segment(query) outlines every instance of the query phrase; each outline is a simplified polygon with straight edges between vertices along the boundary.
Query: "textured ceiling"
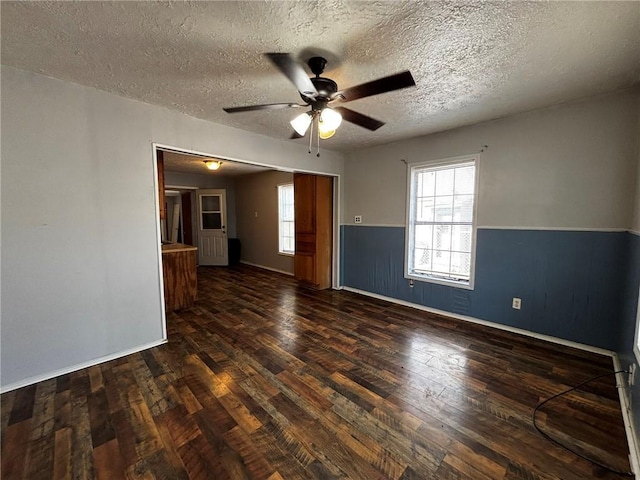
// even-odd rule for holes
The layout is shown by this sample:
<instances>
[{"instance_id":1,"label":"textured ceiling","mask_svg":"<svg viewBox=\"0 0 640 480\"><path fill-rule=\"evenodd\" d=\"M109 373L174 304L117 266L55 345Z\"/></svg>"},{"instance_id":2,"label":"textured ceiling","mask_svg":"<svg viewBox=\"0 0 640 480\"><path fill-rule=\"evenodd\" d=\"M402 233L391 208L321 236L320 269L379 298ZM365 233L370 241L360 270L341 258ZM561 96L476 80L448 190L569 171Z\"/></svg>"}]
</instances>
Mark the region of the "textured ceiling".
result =
<instances>
[{"instance_id":1,"label":"textured ceiling","mask_svg":"<svg viewBox=\"0 0 640 480\"><path fill-rule=\"evenodd\" d=\"M220 168L214 171L208 169L204 163L205 160L219 160L212 157L204 157L168 151L165 151L163 157L164 167L167 172L175 172L208 175L220 177L235 177L243 175L271 170L270 168L257 166L255 165L225 160L221 160L222 164Z\"/></svg>"},{"instance_id":2,"label":"textured ceiling","mask_svg":"<svg viewBox=\"0 0 640 480\"><path fill-rule=\"evenodd\" d=\"M295 87L260 54L267 52L289 52L304 60L314 53L324 53L330 62L325 73L343 88L408 69L413 73L417 87L347 103L348 107L387 122L376 133L345 123L334 137L323 142L324 148L347 151L496 118L634 85L640 81L640 2L407 2L376 1L362 2L333 0L310 2L1 2L2 63L174 109L193 116L285 140L291 134L288 122L299 110L266 111L226 114L221 107L276 102L299 102Z\"/></svg>"}]
</instances>

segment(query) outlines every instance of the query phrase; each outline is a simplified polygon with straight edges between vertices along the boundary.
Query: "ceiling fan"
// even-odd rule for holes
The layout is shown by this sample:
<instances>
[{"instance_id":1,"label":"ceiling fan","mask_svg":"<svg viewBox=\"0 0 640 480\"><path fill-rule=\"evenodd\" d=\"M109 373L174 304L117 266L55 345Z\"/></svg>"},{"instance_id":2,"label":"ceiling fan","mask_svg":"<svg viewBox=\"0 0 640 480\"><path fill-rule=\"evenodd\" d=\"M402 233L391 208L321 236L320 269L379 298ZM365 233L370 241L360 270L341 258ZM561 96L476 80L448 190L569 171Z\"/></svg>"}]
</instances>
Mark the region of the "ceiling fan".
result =
<instances>
[{"instance_id":1,"label":"ceiling fan","mask_svg":"<svg viewBox=\"0 0 640 480\"><path fill-rule=\"evenodd\" d=\"M321 76L327 63L325 58L318 56L310 58L307 63L315 77L309 77L302 66L289 53L266 53L265 56L297 87L304 104L288 103L279 103L223 108L226 113L236 113L250 111L289 108L311 107L310 110L296 117L290 122L295 131L291 138L300 138L306 134L307 129L311 126L310 143L313 132L313 122L317 124L318 138L331 138L343 119L374 132L385 123L345 107L333 105L413 86L415 82L410 72L406 71L341 90L333 80Z\"/></svg>"}]
</instances>

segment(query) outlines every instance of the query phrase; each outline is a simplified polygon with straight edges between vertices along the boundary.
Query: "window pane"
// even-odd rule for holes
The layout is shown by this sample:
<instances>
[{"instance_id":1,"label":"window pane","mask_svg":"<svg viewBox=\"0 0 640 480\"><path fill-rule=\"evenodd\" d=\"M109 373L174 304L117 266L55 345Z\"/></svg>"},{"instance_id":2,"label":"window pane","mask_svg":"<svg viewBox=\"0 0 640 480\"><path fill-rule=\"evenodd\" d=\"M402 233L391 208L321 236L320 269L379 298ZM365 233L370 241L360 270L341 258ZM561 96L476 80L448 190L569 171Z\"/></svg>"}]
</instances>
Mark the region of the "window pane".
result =
<instances>
[{"instance_id":1,"label":"window pane","mask_svg":"<svg viewBox=\"0 0 640 480\"><path fill-rule=\"evenodd\" d=\"M432 270L436 273L448 273L450 268L450 260L451 254L449 251L439 250L435 250L433 253Z\"/></svg>"},{"instance_id":2,"label":"window pane","mask_svg":"<svg viewBox=\"0 0 640 480\"><path fill-rule=\"evenodd\" d=\"M458 195L454 197L454 212L453 221L458 222L465 222L472 223L473 217L473 195Z\"/></svg>"},{"instance_id":3,"label":"window pane","mask_svg":"<svg viewBox=\"0 0 640 480\"><path fill-rule=\"evenodd\" d=\"M452 251L465 252L471 252L472 238L472 225L453 225L452 228L452 242L451 247Z\"/></svg>"},{"instance_id":4,"label":"window pane","mask_svg":"<svg viewBox=\"0 0 640 480\"><path fill-rule=\"evenodd\" d=\"M426 221L430 222L434 221L434 217L435 211L434 207L435 199L434 197L428 197L424 198L418 199L417 204L417 212L416 210L417 221Z\"/></svg>"},{"instance_id":5,"label":"window pane","mask_svg":"<svg viewBox=\"0 0 640 480\"><path fill-rule=\"evenodd\" d=\"M431 171L426 172L422 172L418 174L418 188L417 195L418 197L427 196L435 196L435 172Z\"/></svg>"},{"instance_id":6,"label":"window pane","mask_svg":"<svg viewBox=\"0 0 640 480\"><path fill-rule=\"evenodd\" d=\"M203 229L220 229L222 224L221 223L221 213L202 213L202 219Z\"/></svg>"},{"instance_id":7,"label":"window pane","mask_svg":"<svg viewBox=\"0 0 640 480\"><path fill-rule=\"evenodd\" d=\"M220 197L217 195L204 195L201 197L202 201L202 211L220 211Z\"/></svg>"},{"instance_id":8,"label":"window pane","mask_svg":"<svg viewBox=\"0 0 640 480\"><path fill-rule=\"evenodd\" d=\"M294 250L293 245L293 239L290 237L286 237L284 238L283 239L284 243L283 247L283 251L290 252L291 252Z\"/></svg>"},{"instance_id":9,"label":"window pane","mask_svg":"<svg viewBox=\"0 0 640 480\"><path fill-rule=\"evenodd\" d=\"M455 171L455 194L473 194L474 190L474 178L475 166L467 166L469 167L457 168Z\"/></svg>"},{"instance_id":10,"label":"window pane","mask_svg":"<svg viewBox=\"0 0 640 480\"><path fill-rule=\"evenodd\" d=\"M415 235L414 244L416 248L433 248L433 226L429 225L416 225L415 230Z\"/></svg>"},{"instance_id":11,"label":"window pane","mask_svg":"<svg viewBox=\"0 0 640 480\"><path fill-rule=\"evenodd\" d=\"M441 197L435 197L435 222L449 222L453 221L453 196L443 196Z\"/></svg>"},{"instance_id":12,"label":"window pane","mask_svg":"<svg viewBox=\"0 0 640 480\"><path fill-rule=\"evenodd\" d=\"M455 253L451 253L451 274L457 274L461 277L465 278L469 278L470 272L470 254L466 253L457 253L453 252Z\"/></svg>"},{"instance_id":13,"label":"window pane","mask_svg":"<svg viewBox=\"0 0 640 480\"><path fill-rule=\"evenodd\" d=\"M428 249L417 248L415 249L414 268L416 270L425 272L429 272L433 269L431 268L432 262L432 250Z\"/></svg>"},{"instance_id":14,"label":"window pane","mask_svg":"<svg viewBox=\"0 0 640 480\"><path fill-rule=\"evenodd\" d=\"M434 225L434 248L439 250L450 249L451 241L451 225Z\"/></svg>"},{"instance_id":15,"label":"window pane","mask_svg":"<svg viewBox=\"0 0 640 480\"><path fill-rule=\"evenodd\" d=\"M454 191L453 187L454 185L454 173L453 169L442 169L435 172L436 181L435 179L436 194L437 196L444 195L452 195Z\"/></svg>"}]
</instances>

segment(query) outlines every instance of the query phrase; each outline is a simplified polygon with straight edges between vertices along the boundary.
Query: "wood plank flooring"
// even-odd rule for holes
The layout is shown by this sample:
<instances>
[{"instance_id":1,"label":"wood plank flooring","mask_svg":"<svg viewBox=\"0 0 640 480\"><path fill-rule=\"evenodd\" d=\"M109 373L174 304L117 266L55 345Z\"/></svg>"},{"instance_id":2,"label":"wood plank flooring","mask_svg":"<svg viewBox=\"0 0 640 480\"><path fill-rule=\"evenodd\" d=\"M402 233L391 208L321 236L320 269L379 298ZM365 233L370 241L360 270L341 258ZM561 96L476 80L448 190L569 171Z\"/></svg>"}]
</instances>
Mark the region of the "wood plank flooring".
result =
<instances>
[{"instance_id":1,"label":"wood plank flooring","mask_svg":"<svg viewBox=\"0 0 640 480\"><path fill-rule=\"evenodd\" d=\"M2 479L8 479L335 479L546 479L626 478L603 470L545 440L531 425L532 408L541 400L590 377L613 371L610 359L340 291L316 291L297 284L292 278L246 266L198 269L199 299L194 307L168 315L168 344L1 395ZM613 376L593 382L581 391L550 403L540 414L540 424L553 435L618 470L629 471L627 445Z\"/></svg>"}]
</instances>

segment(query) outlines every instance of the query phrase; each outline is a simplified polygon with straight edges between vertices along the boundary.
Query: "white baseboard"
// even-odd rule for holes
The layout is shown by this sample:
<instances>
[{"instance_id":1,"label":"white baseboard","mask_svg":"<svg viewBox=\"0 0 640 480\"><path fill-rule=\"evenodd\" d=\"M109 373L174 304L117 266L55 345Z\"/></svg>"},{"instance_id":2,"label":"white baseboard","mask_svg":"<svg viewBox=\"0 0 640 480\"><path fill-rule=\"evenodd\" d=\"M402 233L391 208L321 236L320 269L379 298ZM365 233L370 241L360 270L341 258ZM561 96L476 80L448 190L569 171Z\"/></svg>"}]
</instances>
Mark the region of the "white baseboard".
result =
<instances>
[{"instance_id":1,"label":"white baseboard","mask_svg":"<svg viewBox=\"0 0 640 480\"><path fill-rule=\"evenodd\" d=\"M541 334L526 330L475 318L429 307L365 291L343 286L343 290L371 297L435 314L490 327L558 344L606 356L613 356L614 352L609 350L563 339L558 337Z\"/></svg>"},{"instance_id":2,"label":"white baseboard","mask_svg":"<svg viewBox=\"0 0 640 480\"><path fill-rule=\"evenodd\" d=\"M154 347L167 343L166 338L159 341L137 346L130 349L125 350L101 357L85 362L61 369L28 378L5 386L0 387L0 393L4 393L63 375L67 374L113 360Z\"/></svg>"},{"instance_id":3,"label":"white baseboard","mask_svg":"<svg viewBox=\"0 0 640 480\"><path fill-rule=\"evenodd\" d=\"M283 274L290 276L293 276L293 273L261 265L241 260L240 263L243 264L275 272Z\"/></svg>"},{"instance_id":4,"label":"white baseboard","mask_svg":"<svg viewBox=\"0 0 640 480\"><path fill-rule=\"evenodd\" d=\"M630 453L629 458L632 471L634 473L636 480L640 480L640 454L637 433L635 429L635 425L633 419L633 413L631 408L631 404L628 392L627 380L624 373L618 373L616 376L616 383L618 387L618 391L627 440ZM612 357L615 372L623 370L619 360L618 355L614 353Z\"/></svg>"},{"instance_id":5,"label":"white baseboard","mask_svg":"<svg viewBox=\"0 0 640 480\"><path fill-rule=\"evenodd\" d=\"M615 372L623 370L617 354L612 351L559 338L499 324L424 306L365 291L343 286L342 290L348 291L359 294L414 308L432 313L494 328L578 349L611 357ZM630 464L636 480L640 480L640 454L639 445L632 414L626 381L623 373L618 373L616 377L621 408L630 455L629 456Z\"/></svg>"}]
</instances>

